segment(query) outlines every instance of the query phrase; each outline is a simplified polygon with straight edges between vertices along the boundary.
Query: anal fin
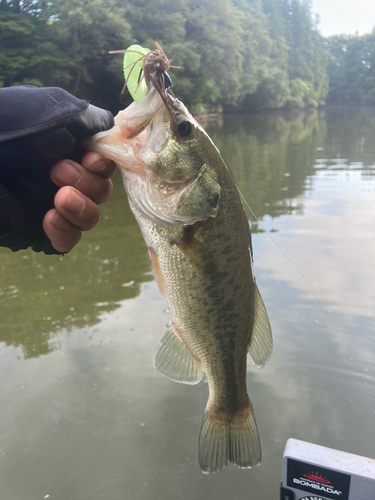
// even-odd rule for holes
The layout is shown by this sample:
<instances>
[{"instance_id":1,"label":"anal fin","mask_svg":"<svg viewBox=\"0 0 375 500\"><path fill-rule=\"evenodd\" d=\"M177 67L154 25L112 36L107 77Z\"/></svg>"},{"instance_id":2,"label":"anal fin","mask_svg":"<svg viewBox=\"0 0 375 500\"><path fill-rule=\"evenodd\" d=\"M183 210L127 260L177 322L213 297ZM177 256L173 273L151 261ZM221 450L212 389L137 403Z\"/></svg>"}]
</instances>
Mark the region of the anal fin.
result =
<instances>
[{"instance_id":1,"label":"anal fin","mask_svg":"<svg viewBox=\"0 0 375 500\"><path fill-rule=\"evenodd\" d=\"M268 361L272 354L273 344L272 333L268 315L257 285L255 285L254 310L254 320L250 343L248 351L255 364L258 368L262 368Z\"/></svg>"},{"instance_id":2,"label":"anal fin","mask_svg":"<svg viewBox=\"0 0 375 500\"><path fill-rule=\"evenodd\" d=\"M172 323L169 322L168 329L160 343L154 358L154 366L157 371L171 380L181 383L193 385L199 383L203 375L201 363L195 358L180 337L178 333L175 329Z\"/></svg>"}]
</instances>

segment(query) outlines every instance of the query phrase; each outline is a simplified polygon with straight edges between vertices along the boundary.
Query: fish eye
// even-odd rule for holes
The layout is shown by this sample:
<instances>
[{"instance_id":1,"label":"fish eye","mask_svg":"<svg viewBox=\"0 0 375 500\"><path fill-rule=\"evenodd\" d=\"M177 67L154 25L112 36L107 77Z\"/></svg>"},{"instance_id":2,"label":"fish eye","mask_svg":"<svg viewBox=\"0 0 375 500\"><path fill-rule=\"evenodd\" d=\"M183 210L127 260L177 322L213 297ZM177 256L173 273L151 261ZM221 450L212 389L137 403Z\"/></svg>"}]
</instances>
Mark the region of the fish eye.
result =
<instances>
[{"instance_id":1,"label":"fish eye","mask_svg":"<svg viewBox=\"0 0 375 500\"><path fill-rule=\"evenodd\" d=\"M186 137L190 135L192 130L192 127L190 122L186 120L182 120L177 122L178 129L181 137Z\"/></svg>"}]
</instances>

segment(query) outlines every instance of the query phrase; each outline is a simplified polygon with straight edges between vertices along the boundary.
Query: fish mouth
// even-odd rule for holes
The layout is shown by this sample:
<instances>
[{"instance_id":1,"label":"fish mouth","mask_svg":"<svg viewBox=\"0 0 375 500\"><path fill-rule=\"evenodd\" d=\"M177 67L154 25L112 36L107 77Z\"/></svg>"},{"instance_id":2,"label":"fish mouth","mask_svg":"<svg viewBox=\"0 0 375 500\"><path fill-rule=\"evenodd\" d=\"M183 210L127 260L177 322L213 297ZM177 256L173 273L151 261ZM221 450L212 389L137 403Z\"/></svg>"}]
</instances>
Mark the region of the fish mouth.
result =
<instances>
[{"instance_id":1,"label":"fish mouth","mask_svg":"<svg viewBox=\"0 0 375 500\"><path fill-rule=\"evenodd\" d=\"M115 124L112 129L98 133L91 137L84 143L84 147L88 150L97 152L116 163L120 170L132 170L143 176L145 175L143 161L139 153L146 148L155 149L161 146L166 140L168 135L164 127L159 127L162 123L162 117L164 112L162 100L157 92L153 88L139 104L133 103L124 110L120 111L115 118ZM156 120L158 126L155 134L153 125Z\"/></svg>"},{"instance_id":2,"label":"fish mouth","mask_svg":"<svg viewBox=\"0 0 375 500\"><path fill-rule=\"evenodd\" d=\"M158 93L153 88L138 105L133 106L134 103L124 110L119 112L115 119L115 123L118 125L124 140L130 140L136 138L142 139L141 134L155 117L162 109L163 103Z\"/></svg>"}]
</instances>

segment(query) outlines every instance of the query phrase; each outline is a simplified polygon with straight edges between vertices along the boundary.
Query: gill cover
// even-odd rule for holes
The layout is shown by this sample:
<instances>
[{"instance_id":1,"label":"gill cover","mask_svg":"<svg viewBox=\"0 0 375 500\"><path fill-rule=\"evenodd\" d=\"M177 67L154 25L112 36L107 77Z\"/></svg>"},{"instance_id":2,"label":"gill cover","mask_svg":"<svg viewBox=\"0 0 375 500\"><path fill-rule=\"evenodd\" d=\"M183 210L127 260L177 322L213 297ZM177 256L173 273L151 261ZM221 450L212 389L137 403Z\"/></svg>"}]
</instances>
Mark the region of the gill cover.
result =
<instances>
[{"instance_id":1,"label":"gill cover","mask_svg":"<svg viewBox=\"0 0 375 500\"><path fill-rule=\"evenodd\" d=\"M139 176L133 171L121 170L126 191L131 202L146 216L154 222L172 226L192 225L196 222L205 220L210 217L216 217L219 208L220 186L217 181L216 172L206 163L194 178L184 183L168 184L148 172L145 178Z\"/></svg>"}]
</instances>

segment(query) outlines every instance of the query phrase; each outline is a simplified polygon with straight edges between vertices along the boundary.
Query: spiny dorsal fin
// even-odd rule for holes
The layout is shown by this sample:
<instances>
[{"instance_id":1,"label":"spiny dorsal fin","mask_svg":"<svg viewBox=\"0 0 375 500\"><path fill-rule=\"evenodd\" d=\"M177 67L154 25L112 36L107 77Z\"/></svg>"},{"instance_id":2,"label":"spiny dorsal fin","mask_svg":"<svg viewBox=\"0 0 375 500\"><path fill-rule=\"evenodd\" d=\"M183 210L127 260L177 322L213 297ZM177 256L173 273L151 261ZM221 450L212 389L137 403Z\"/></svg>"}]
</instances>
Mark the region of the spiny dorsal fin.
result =
<instances>
[{"instance_id":1,"label":"spiny dorsal fin","mask_svg":"<svg viewBox=\"0 0 375 500\"><path fill-rule=\"evenodd\" d=\"M255 364L258 368L262 368L267 362L272 355L273 341L271 328L266 309L259 291L257 285L255 285L254 310L254 321L250 343L248 351Z\"/></svg>"},{"instance_id":2,"label":"spiny dorsal fin","mask_svg":"<svg viewBox=\"0 0 375 500\"><path fill-rule=\"evenodd\" d=\"M182 340L172 324L168 323L168 329L160 343L154 358L154 366L157 371L171 380L182 383L193 385L199 383L203 376L201 363L193 356Z\"/></svg>"}]
</instances>

